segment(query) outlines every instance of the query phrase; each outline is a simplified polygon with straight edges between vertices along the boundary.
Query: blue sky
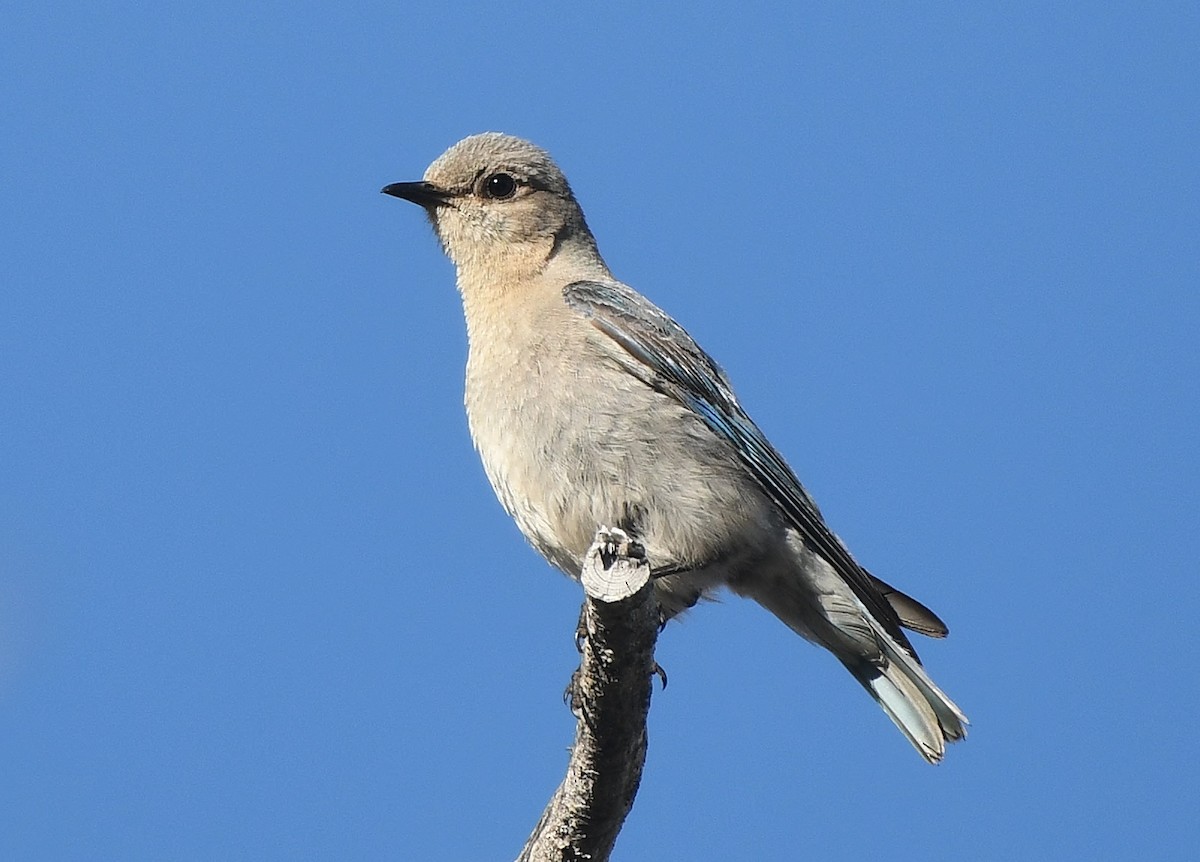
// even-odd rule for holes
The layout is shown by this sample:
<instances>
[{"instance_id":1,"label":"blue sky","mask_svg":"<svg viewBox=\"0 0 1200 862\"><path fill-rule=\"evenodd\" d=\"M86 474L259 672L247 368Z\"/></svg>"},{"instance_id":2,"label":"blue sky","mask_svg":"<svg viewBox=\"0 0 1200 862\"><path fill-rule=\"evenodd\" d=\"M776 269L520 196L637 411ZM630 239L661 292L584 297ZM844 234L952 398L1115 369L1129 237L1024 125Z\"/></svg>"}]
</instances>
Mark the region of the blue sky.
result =
<instances>
[{"instance_id":1,"label":"blue sky","mask_svg":"<svg viewBox=\"0 0 1200 862\"><path fill-rule=\"evenodd\" d=\"M578 587L540 561L494 501L471 447L460 402L466 339L452 273L418 210L377 193L386 182L415 179L448 144L489 128L529 137L551 150L569 175L612 270L674 314L727 369L743 402L794 467L859 560L942 613L951 638L919 645L932 674L972 717L972 737L928 768L843 670L755 606L734 599L700 608L662 635L658 655L672 682L654 697L647 774L614 859L1193 859L1198 837L1197 528L1200 408L1200 16L1194 4L790 4L732 12L720 6L364 4L138 5L10 4L0 31L0 237L0 857L20 860L513 858L561 775L574 724L559 696L573 668Z\"/></svg>"}]
</instances>

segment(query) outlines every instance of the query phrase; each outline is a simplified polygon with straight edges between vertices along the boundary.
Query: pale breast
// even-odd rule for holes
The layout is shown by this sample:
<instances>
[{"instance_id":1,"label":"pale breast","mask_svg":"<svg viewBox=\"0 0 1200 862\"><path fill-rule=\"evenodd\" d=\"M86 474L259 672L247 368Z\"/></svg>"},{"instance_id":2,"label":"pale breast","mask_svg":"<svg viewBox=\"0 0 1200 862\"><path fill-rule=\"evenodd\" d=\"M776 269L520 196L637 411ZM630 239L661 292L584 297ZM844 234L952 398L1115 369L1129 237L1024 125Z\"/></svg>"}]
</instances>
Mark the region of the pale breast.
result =
<instances>
[{"instance_id":1,"label":"pale breast","mask_svg":"<svg viewBox=\"0 0 1200 862\"><path fill-rule=\"evenodd\" d=\"M507 327L507 338L472 338L467 373L466 403L471 433L495 493L529 541L556 566L574 577L599 525L626 527L640 535L654 566L704 566L719 558L742 555L742 547L778 532L762 494L726 445L678 403L627 373L618 360L620 350L586 321L573 318L565 308L546 317L533 316Z\"/></svg>"}]
</instances>

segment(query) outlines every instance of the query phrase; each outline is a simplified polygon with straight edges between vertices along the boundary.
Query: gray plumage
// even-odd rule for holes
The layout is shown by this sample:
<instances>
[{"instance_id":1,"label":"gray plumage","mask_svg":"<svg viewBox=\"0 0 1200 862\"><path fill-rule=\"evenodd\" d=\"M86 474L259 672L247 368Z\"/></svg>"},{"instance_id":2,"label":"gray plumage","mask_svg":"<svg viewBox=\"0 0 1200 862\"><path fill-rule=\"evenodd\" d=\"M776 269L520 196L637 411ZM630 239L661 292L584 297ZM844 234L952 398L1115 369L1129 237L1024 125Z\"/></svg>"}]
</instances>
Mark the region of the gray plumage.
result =
<instances>
[{"instance_id":1,"label":"gray plumage","mask_svg":"<svg viewBox=\"0 0 1200 862\"><path fill-rule=\"evenodd\" d=\"M421 182L392 184L383 191L423 206L456 270L469 336L465 402L472 436L497 497L535 549L574 578L599 525L618 526L640 539L656 572L656 593L666 617L674 616L720 585L760 603L797 633L832 652L870 693L928 761L940 761L947 742L964 738L966 717L929 679L902 627L940 638L947 628L928 608L874 577L854 561L782 458L741 408L724 373L678 324L636 291L614 279L603 261L567 181L545 150L511 136L488 132L462 140L433 162Z\"/></svg>"}]
</instances>

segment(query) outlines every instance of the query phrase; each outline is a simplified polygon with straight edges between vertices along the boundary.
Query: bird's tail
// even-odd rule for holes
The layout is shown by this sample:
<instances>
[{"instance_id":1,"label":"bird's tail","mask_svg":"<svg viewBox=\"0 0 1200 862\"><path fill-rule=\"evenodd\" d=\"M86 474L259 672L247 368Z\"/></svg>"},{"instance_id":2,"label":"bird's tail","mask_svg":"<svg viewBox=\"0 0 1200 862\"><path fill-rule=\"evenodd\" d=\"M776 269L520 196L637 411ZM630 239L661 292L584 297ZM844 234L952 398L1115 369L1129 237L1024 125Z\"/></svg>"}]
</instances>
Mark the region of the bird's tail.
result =
<instances>
[{"instance_id":1,"label":"bird's tail","mask_svg":"<svg viewBox=\"0 0 1200 862\"><path fill-rule=\"evenodd\" d=\"M966 738L967 716L933 683L913 649L893 636L827 563L809 558L804 578L798 578L790 565L759 569L755 576L732 585L736 591L759 602L795 632L833 653L878 703L928 763L938 763L944 755L946 744ZM921 604L877 579L880 596L892 606L900 626L941 638L948 632L945 624Z\"/></svg>"},{"instance_id":2,"label":"bird's tail","mask_svg":"<svg viewBox=\"0 0 1200 862\"><path fill-rule=\"evenodd\" d=\"M882 648L881 660L869 662L839 656L845 665L928 762L937 764L944 755L946 743L958 741L966 737L967 717L933 682L915 657L896 643L887 633L877 629L875 633Z\"/></svg>"}]
</instances>

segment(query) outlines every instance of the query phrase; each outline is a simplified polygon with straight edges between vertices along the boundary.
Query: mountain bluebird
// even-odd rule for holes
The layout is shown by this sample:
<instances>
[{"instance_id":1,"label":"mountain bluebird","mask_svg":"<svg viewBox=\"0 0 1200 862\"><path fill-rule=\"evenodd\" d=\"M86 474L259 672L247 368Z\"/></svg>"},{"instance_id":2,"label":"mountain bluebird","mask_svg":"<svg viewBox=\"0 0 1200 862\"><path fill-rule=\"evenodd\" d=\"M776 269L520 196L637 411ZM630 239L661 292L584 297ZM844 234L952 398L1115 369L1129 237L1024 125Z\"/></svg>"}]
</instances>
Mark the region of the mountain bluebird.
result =
<instances>
[{"instance_id":1,"label":"mountain bluebird","mask_svg":"<svg viewBox=\"0 0 1200 862\"><path fill-rule=\"evenodd\" d=\"M495 132L462 139L432 163L421 181L388 185L381 191L423 206L456 270L469 338L465 399L470 431L493 489L526 538L552 564L575 578L599 526L618 526L641 543L652 566L663 618L674 616L720 586L757 601L798 634L834 653L931 764L941 760L947 744L965 737L965 715L930 679L902 628L939 638L948 630L931 610L865 571L831 530L796 476L739 404L723 371L672 318L610 273L563 174L545 151L523 140Z\"/></svg>"}]
</instances>

